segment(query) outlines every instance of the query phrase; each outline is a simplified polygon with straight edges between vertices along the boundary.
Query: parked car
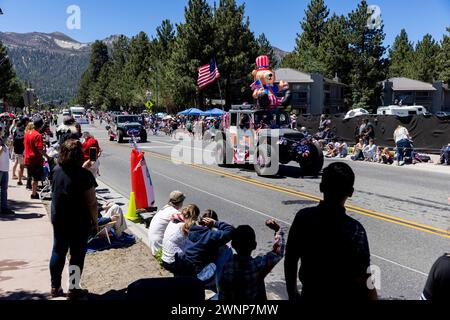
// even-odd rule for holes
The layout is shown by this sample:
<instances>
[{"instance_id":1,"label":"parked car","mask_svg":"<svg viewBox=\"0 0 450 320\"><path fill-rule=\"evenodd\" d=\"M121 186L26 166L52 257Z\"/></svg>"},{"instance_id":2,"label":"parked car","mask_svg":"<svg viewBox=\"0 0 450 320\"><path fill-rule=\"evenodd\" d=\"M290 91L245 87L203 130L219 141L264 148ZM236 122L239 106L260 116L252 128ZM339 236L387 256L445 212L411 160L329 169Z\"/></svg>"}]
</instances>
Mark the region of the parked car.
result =
<instances>
[{"instance_id":1,"label":"parked car","mask_svg":"<svg viewBox=\"0 0 450 320\"><path fill-rule=\"evenodd\" d=\"M416 115L431 115L425 107L421 106L403 106L393 105L391 106L378 108L377 113L379 115L392 115L400 117L406 117Z\"/></svg>"},{"instance_id":2,"label":"parked car","mask_svg":"<svg viewBox=\"0 0 450 320\"><path fill-rule=\"evenodd\" d=\"M442 111L440 111L435 114L437 117L450 117L450 112Z\"/></svg>"}]
</instances>

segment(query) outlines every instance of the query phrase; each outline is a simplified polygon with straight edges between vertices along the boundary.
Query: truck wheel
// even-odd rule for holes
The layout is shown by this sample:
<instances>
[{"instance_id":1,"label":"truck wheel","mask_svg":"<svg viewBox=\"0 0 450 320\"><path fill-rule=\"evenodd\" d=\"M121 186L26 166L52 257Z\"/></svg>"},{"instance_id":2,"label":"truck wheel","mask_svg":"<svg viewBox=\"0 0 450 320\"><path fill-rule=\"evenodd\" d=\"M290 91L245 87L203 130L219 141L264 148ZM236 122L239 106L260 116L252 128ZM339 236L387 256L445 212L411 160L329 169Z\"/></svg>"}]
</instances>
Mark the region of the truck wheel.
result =
<instances>
[{"instance_id":1,"label":"truck wheel","mask_svg":"<svg viewBox=\"0 0 450 320\"><path fill-rule=\"evenodd\" d=\"M302 170L305 175L318 176L322 169L324 164L324 156L319 144L318 143L314 143L314 144L310 146L310 154L309 158L300 162L300 166Z\"/></svg>"},{"instance_id":2,"label":"truck wheel","mask_svg":"<svg viewBox=\"0 0 450 320\"><path fill-rule=\"evenodd\" d=\"M140 140L141 143L146 143L147 141L147 134L145 133L141 135Z\"/></svg>"},{"instance_id":3,"label":"truck wheel","mask_svg":"<svg viewBox=\"0 0 450 320\"><path fill-rule=\"evenodd\" d=\"M226 167L227 163L226 162L226 156L225 143L222 139L222 141L217 142L216 146L215 155L216 162L219 167Z\"/></svg>"},{"instance_id":4,"label":"truck wheel","mask_svg":"<svg viewBox=\"0 0 450 320\"><path fill-rule=\"evenodd\" d=\"M114 141L114 137L110 136L109 139L109 141Z\"/></svg>"},{"instance_id":5,"label":"truck wheel","mask_svg":"<svg viewBox=\"0 0 450 320\"><path fill-rule=\"evenodd\" d=\"M258 176L276 176L279 172L279 165L280 165L278 161L272 161L271 156L275 151L272 145L268 145L270 146L264 145L257 145L254 161L254 167L256 172ZM269 154L270 151L270 155Z\"/></svg>"}]
</instances>

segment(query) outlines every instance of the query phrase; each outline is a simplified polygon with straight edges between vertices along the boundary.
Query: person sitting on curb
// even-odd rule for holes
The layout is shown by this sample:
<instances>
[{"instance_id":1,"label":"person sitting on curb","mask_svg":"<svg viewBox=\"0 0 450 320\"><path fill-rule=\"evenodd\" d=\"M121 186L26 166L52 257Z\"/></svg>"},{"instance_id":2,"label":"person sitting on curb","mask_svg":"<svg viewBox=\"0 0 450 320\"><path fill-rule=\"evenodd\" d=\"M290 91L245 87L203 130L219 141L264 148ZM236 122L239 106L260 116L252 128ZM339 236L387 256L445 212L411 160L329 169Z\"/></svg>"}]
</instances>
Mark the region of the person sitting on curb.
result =
<instances>
[{"instance_id":1,"label":"person sitting on curb","mask_svg":"<svg viewBox=\"0 0 450 320\"><path fill-rule=\"evenodd\" d=\"M370 162L374 162L376 161L377 147L374 142L374 139L369 139L369 144L364 147L363 152L365 160L366 161Z\"/></svg>"},{"instance_id":2,"label":"person sitting on curb","mask_svg":"<svg viewBox=\"0 0 450 320\"><path fill-rule=\"evenodd\" d=\"M440 160L440 164L445 165L450 165L450 142L448 145L443 147L441 150Z\"/></svg>"},{"instance_id":3,"label":"person sitting on curb","mask_svg":"<svg viewBox=\"0 0 450 320\"><path fill-rule=\"evenodd\" d=\"M98 224L101 227L106 225L112 222L116 222L113 229L117 238L120 238L125 230L127 229L126 219L124 218L123 211L119 205L109 202L99 207L99 211ZM101 212L107 212L103 214Z\"/></svg>"},{"instance_id":4,"label":"person sitting on curb","mask_svg":"<svg viewBox=\"0 0 450 320\"><path fill-rule=\"evenodd\" d=\"M197 276L205 281L210 280L215 272L217 283L220 277L223 266L232 255L232 250L227 245L231 240L234 227L224 222L219 222L217 214L213 210L209 209L205 211L199 222L190 229L188 236L189 241L187 245L184 253L175 255L177 272L174 276Z\"/></svg>"},{"instance_id":5,"label":"person sitting on curb","mask_svg":"<svg viewBox=\"0 0 450 320\"><path fill-rule=\"evenodd\" d=\"M198 221L200 214L199 208L196 205L192 204L184 208L181 214L175 214L172 218L165 232L163 240L163 245L162 258L163 266L168 272L176 273L175 256L177 254L181 254L184 252L188 239L188 234L190 230Z\"/></svg>"},{"instance_id":6,"label":"person sitting on curb","mask_svg":"<svg viewBox=\"0 0 450 320\"><path fill-rule=\"evenodd\" d=\"M148 232L148 240L152 255L155 256L162 251L163 239L165 231L171 220L172 216L179 213L183 206L185 196L182 192L178 191L173 191L170 195L168 204L159 211L153 218L150 224Z\"/></svg>"},{"instance_id":7,"label":"person sitting on curb","mask_svg":"<svg viewBox=\"0 0 450 320\"><path fill-rule=\"evenodd\" d=\"M252 258L251 253L257 248L256 235L254 229L249 226L241 226L237 227L233 234L232 241L232 246L236 253L223 267L222 275L219 282L219 300L230 302L240 302L244 301L253 302L262 302L267 301L264 279L282 259L284 255L285 244L284 233L275 220L268 220L265 225L276 233L273 247L271 251L265 255Z\"/></svg>"},{"instance_id":8,"label":"person sitting on curb","mask_svg":"<svg viewBox=\"0 0 450 320\"><path fill-rule=\"evenodd\" d=\"M309 301L314 300L320 301L332 299L352 301L377 300L376 290L370 280L370 251L366 232L361 223L347 215L345 205L348 198L353 196L354 191L355 175L350 166L345 163L336 162L324 168L320 190L324 195L324 199L318 206L301 210L296 216L290 230L286 247L285 266L286 288L291 301L305 300ZM297 284L297 276L303 286L299 295ZM301 261L300 272L298 269L299 261Z\"/></svg>"},{"instance_id":9,"label":"person sitting on curb","mask_svg":"<svg viewBox=\"0 0 450 320\"><path fill-rule=\"evenodd\" d=\"M337 157L340 158L346 158L348 155L348 146L346 142L341 138L338 143L338 152Z\"/></svg>"},{"instance_id":10,"label":"person sitting on curb","mask_svg":"<svg viewBox=\"0 0 450 320\"><path fill-rule=\"evenodd\" d=\"M364 142L362 138L360 138L358 143L356 144L354 148L353 155L351 158L351 160L355 161L364 160L364 155L363 151L365 147Z\"/></svg>"},{"instance_id":11,"label":"person sitting on curb","mask_svg":"<svg viewBox=\"0 0 450 320\"><path fill-rule=\"evenodd\" d=\"M391 152L389 148L385 148L382 153L381 158L383 164L385 164L392 165L394 162L394 160L391 154Z\"/></svg>"}]
</instances>

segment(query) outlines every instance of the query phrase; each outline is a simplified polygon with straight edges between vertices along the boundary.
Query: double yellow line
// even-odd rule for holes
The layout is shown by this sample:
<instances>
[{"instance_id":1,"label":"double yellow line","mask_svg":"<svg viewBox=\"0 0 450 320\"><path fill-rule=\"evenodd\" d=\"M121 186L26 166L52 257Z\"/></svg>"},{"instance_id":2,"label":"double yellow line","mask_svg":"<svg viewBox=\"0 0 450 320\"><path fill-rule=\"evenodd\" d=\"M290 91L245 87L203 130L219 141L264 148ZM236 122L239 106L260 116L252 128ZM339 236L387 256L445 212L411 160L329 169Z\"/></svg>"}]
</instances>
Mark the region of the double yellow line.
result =
<instances>
[{"instance_id":1,"label":"double yellow line","mask_svg":"<svg viewBox=\"0 0 450 320\"><path fill-rule=\"evenodd\" d=\"M322 198L291 189L267 183L263 181L257 180L250 178L243 177L220 170L200 165L192 164L187 164L181 161L173 160L169 157L158 153L145 151L145 153L155 158L176 163L209 173L250 184L262 188L287 194L316 202L320 202ZM445 238L450 239L450 232L447 230L441 229L400 218L374 211L366 209L353 205L347 205L346 208L351 212L366 216L412 229L439 236Z\"/></svg>"}]
</instances>

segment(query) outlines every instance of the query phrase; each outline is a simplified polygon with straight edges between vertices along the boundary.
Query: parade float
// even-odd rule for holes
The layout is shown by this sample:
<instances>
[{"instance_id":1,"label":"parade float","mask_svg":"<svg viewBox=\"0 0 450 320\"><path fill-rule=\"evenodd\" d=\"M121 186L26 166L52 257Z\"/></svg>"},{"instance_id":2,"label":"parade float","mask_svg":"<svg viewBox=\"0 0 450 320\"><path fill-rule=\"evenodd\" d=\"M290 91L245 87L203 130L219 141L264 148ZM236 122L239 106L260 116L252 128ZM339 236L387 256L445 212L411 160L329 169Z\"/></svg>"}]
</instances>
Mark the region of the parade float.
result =
<instances>
[{"instance_id":1,"label":"parade float","mask_svg":"<svg viewBox=\"0 0 450 320\"><path fill-rule=\"evenodd\" d=\"M252 73L254 80L251 86L255 103L233 106L229 112L224 115L222 134L216 135L216 161L219 166L238 165L253 165L258 175L263 176L273 176L279 174L280 164L287 164L293 161L297 162L302 170L302 175L317 176L323 168L324 157L318 143L310 136L306 136L300 132L291 128L290 114L286 110L291 101L291 94L288 83L284 81L277 82L275 73L270 67L270 62L268 56L261 56L256 59L256 68Z\"/></svg>"}]
</instances>

